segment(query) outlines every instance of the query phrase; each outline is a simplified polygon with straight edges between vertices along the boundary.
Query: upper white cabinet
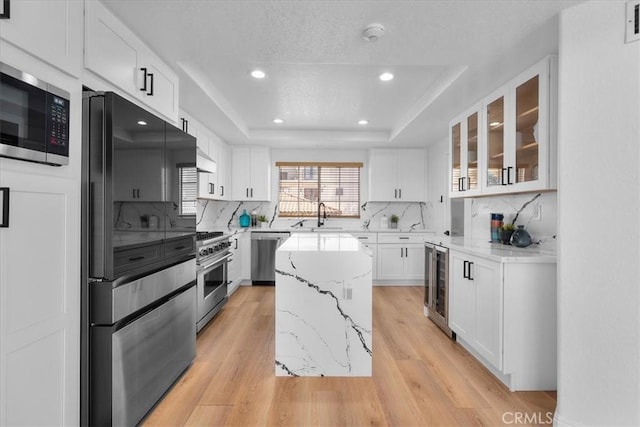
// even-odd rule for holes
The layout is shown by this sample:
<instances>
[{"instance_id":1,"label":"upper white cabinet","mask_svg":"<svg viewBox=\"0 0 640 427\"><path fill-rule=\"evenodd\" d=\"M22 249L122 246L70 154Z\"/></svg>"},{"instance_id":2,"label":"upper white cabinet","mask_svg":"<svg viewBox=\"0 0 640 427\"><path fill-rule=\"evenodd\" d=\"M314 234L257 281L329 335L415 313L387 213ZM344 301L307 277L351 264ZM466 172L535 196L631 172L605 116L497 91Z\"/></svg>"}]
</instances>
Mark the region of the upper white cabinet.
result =
<instances>
[{"instance_id":1,"label":"upper white cabinet","mask_svg":"<svg viewBox=\"0 0 640 427\"><path fill-rule=\"evenodd\" d=\"M85 67L115 86L141 101L174 122L178 122L178 76L152 52L145 44L98 1L86 1L85 6Z\"/></svg>"},{"instance_id":2,"label":"upper white cabinet","mask_svg":"<svg viewBox=\"0 0 640 427\"><path fill-rule=\"evenodd\" d=\"M424 202L426 197L425 186L426 157L424 149L371 149L369 155L370 194L369 201L387 201Z\"/></svg>"},{"instance_id":3,"label":"upper white cabinet","mask_svg":"<svg viewBox=\"0 0 640 427\"><path fill-rule=\"evenodd\" d=\"M450 122L450 197L463 197L490 194L534 191L555 189L557 177L556 167L557 101L556 79L557 71L557 61L555 57L548 57L531 67L485 98L480 104Z\"/></svg>"},{"instance_id":4,"label":"upper white cabinet","mask_svg":"<svg viewBox=\"0 0 640 427\"><path fill-rule=\"evenodd\" d=\"M449 129L450 133L451 166L450 173L450 197L463 197L477 195L481 192L478 181L479 164L478 159L480 124L480 120L479 105L476 105L458 117L451 121Z\"/></svg>"},{"instance_id":5,"label":"upper white cabinet","mask_svg":"<svg viewBox=\"0 0 640 427\"><path fill-rule=\"evenodd\" d=\"M226 143L222 142L218 144L217 169L216 173L217 177L216 200L229 200L230 198L231 179L230 175L231 169L231 151L229 147Z\"/></svg>"},{"instance_id":6,"label":"upper white cabinet","mask_svg":"<svg viewBox=\"0 0 640 427\"><path fill-rule=\"evenodd\" d=\"M270 201L271 179L271 165L269 148L263 147L233 147L232 152L232 168L231 172L232 180L232 199L239 201Z\"/></svg>"},{"instance_id":7,"label":"upper white cabinet","mask_svg":"<svg viewBox=\"0 0 640 427\"><path fill-rule=\"evenodd\" d=\"M10 2L10 19L0 19L0 38L7 41L32 54L42 60L74 76L80 76L82 68L83 30L82 26L84 2L75 0L61 0L57 1L45 0L15 1Z\"/></svg>"}]
</instances>

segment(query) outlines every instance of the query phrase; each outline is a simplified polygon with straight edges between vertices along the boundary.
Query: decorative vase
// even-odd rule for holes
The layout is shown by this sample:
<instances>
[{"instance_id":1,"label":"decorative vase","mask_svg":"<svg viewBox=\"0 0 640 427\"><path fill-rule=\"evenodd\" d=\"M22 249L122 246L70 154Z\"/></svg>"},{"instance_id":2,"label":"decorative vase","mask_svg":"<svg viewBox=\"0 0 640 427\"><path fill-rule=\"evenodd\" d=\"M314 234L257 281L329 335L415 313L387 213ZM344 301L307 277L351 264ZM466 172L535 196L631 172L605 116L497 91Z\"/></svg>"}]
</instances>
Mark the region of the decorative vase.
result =
<instances>
[{"instance_id":1,"label":"decorative vase","mask_svg":"<svg viewBox=\"0 0 640 427\"><path fill-rule=\"evenodd\" d=\"M245 228L250 226L251 221L251 217L247 214L246 210L243 210L243 212L239 217L239 223L241 227Z\"/></svg>"},{"instance_id":2,"label":"decorative vase","mask_svg":"<svg viewBox=\"0 0 640 427\"><path fill-rule=\"evenodd\" d=\"M501 231L500 229L500 239L503 244L510 244L510 240L514 231L515 230L506 230L502 229Z\"/></svg>"},{"instance_id":3,"label":"decorative vase","mask_svg":"<svg viewBox=\"0 0 640 427\"><path fill-rule=\"evenodd\" d=\"M523 225L519 225L517 230L514 231L510 239L511 245L518 247L525 247L530 246L532 242L531 237L527 231L525 230Z\"/></svg>"}]
</instances>

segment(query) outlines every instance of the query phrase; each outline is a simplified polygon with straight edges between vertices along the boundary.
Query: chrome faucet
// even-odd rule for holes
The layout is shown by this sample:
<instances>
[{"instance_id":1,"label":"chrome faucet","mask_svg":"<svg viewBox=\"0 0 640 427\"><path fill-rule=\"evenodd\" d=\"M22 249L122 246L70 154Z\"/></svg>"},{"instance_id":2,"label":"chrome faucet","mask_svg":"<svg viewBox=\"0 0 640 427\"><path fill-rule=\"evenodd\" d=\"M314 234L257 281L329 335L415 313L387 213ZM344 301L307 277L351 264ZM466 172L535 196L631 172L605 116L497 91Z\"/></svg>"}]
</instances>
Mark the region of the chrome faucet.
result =
<instances>
[{"instance_id":1,"label":"chrome faucet","mask_svg":"<svg viewBox=\"0 0 640 427\"><path fill-rule=\"evenodd\" d=\"M318 216L317 214L318 219L317 226L320 227L325 224L323 220L321 222L321 206L323 209L323 214L322 219L325 219L327 218L326 211L326 205L322 202L318 204Z\"/></svg>"}]
</instances>

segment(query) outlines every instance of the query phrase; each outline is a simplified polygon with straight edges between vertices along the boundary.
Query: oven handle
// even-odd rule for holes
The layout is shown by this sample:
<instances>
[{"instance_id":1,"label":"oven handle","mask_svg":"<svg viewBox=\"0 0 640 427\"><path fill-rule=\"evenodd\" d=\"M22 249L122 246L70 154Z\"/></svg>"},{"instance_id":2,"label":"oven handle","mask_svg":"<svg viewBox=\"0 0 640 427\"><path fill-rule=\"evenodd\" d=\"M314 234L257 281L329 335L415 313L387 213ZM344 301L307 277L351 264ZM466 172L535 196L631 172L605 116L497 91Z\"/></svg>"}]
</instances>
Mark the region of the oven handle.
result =
<instances>
[{"instance_id":1,"label":"oven handle","mask_svg":"<svg viewBox=\"0 0 640 427\"><path fill-rule=\"evenodd\" d=\"M206 265L199 266L198 269L199 271L203 271L207 270L223 261L227 260L233 255L230 253Z\"/></svg>"}]
</instances>

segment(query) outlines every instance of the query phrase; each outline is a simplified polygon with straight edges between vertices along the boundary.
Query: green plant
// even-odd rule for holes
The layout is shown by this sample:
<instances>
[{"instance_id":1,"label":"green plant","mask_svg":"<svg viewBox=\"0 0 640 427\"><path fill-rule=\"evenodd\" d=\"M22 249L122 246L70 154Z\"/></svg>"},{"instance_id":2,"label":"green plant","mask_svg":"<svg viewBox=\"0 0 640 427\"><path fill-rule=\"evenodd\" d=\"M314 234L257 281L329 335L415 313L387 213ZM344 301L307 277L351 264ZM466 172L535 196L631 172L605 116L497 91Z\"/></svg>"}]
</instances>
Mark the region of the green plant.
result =
<instances>
[{"instance_id":1,"label":"green plant","mask_svg":"<svg viewBox=\"0 0 640 427\"><path fill-rule=\"evenodd\" d=\"M400 218L396 215L394 214L390 216L390 222L395 223L397 223L399 219Z\"/></svg>"},{"instance_id":2,"label":"green plant","mask_svg":"<svg viewBox=\"0 0 640 427\"><path fill-rule=\"evenodd\" d=\"M514 231L515 229L515 225L512 223L506 223L502 225L501 230L510 231Z\"/></svg>"},{"instance_id":3,"label":"green plant","mask_svg":"<svg viewBox=\"0 0 640 427\"><path fill-rule=\"evenodd\" d=\"M268 221L266 216L264 215L260 215L259 217L258 215L257 221L260 222L266 222Z\"/></svg>"}]
</instances>

